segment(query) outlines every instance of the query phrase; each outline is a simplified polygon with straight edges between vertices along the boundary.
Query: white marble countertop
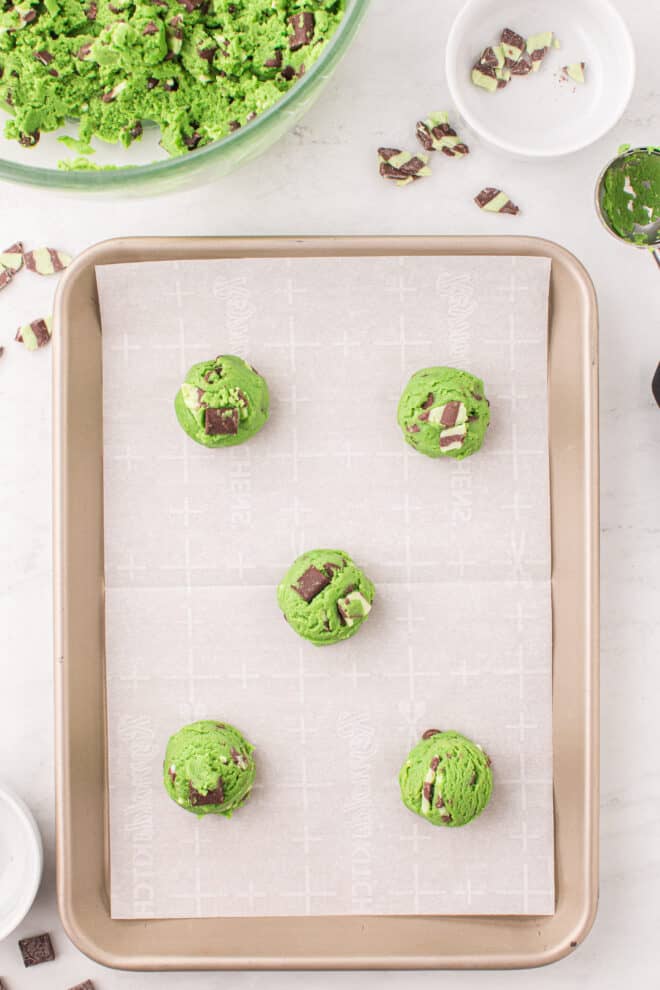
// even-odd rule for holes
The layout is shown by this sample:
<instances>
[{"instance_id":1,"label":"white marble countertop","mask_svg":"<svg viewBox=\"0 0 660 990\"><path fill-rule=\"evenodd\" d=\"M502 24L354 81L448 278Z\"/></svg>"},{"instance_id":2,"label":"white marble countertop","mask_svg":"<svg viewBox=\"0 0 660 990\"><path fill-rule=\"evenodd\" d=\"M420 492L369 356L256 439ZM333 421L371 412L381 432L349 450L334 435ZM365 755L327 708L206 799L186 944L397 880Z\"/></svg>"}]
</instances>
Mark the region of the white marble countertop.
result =
<instances>
[{"instance_id":1,"label":"white marble countertop","mask_svg":"<svg viewBox=\"0 0 660 990\"><path fill-rule=\"evenodd\" d=\"M660 274L649 257L614 241L601 230L592 205L595 176L621 143L643 144L660 142L660 79L657 66L660 8L643 0L616 0L633 34L638 56L638 78L630 108L612 133L590 149L556 163L525 163L501 158L472 140L475 153L452 174L452 184L424 182L400 191L376 177L373 149L391 142L428 107L449 105L443 74L443 42L460 0L408 0L404 5L375 0L361 34L324 95L298 128L265 156L218 184L163 198L117 202L58 197L26 188L0 186L0 242L22 239L32 248L44 243L76 253L93 242L118 235L183 234L521 233L555 239L576 254L594 277L600 305L602 500L602 791L600 911L592 934L570 958L543 970L522 973L390 974L131 974L106 971L81 956L65 937L57 916L54 893L51 596L50 352L26 353L10 340L17 325L51 309L52 280L21 279L0 297L0 342L6 349L0 365L0 598L3 639L0 703L0 777L33 807L45 840L47 870L34 909L16 934L0 944L0 974L9 988L65 988L91 977L98 990L175 987L291 988L462 987L614 988L624 982L641 990L657 986L660 969L659 909L660 849L657 697L660 693L660 412L650 396L650 379L660 356ZM51 931L58 956L56 963L25 972L16 949L16 936ZM482 215L470 201L475 189L500 183L525 210L518 218Z\"/></svg>"}]
</instances>

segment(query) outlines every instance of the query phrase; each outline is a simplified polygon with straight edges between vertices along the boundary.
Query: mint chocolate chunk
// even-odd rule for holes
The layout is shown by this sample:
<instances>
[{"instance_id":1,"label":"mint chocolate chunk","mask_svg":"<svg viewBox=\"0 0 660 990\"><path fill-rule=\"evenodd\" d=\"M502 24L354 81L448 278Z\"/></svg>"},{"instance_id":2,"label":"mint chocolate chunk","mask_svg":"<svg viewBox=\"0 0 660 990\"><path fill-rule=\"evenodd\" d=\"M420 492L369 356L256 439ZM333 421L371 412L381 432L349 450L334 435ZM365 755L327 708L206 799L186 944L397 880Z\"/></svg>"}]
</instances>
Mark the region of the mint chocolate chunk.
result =
<instances>
[{"instance_id":1,"label":"mint chocolate chunk","mask_svg":"<svg viewBox=\"0 0 660 990\"><path fill-rule=\"evenodd\" d=\"M235 435L238 433L239 417L239 410L235 407L227 408L207 408L205 416L205 433L210 436L227 435Z\"/></svg>"},{"instance_id":2,"label":"mint chocolate chunk","mask_svg":"<svg viewBox=\"0 0 660 990\"><path fill-rule=\"evenodd\" d=\"M309 603L326 587L330 584L330 578L321 571L312 565L302 574L295 585L291 587L295 590L305 602Z\"/></svg>"}]
</instances>

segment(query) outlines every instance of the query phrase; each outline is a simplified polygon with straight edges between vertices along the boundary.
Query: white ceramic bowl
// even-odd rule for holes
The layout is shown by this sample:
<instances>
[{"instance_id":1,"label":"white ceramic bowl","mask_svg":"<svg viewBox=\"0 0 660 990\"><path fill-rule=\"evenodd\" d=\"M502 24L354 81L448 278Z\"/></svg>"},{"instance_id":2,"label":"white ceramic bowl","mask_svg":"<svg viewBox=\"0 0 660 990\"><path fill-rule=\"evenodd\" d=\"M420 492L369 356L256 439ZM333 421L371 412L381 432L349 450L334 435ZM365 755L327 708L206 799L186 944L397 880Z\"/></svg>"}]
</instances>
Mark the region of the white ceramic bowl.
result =
<instances>
[{"instance_id":1,"label":"white ceramic bowl","mask_svg":"<svg viewBox=\"0 0 660 990\"><path fill-rule=\"evenodd\" d=\"M41 837L33 816L22 800L5 787L0 785L0 941L10 934L26 916L34 900L40 884L43 866L43 853Z\"/></svg>"},{"instance_id":2,"label":"white ceramic bowl","mask_svg":"<svg viewBox=\"0 0 660 990\"><path fill-rule=\"evenodd\" d=\"M635 53L629 32L621 17L608 0L511 0L505 4L487 0L469 0L454 21L447 41L446 68L448 83L454 105L470 127L486 142L516 156L528 158L549 158L568 154L586 147L608 132L621 117L630 99L635 78ZM522 77L513 77L505 88L491 94L471 83L471 70L484 48L497 42L505 26L526 36L543 31L553 31L562 46L548 52L539 71ZM562 65L581 61L586 63L586 82L580 85L560 80Z\"/></svg>"}]
</instances>

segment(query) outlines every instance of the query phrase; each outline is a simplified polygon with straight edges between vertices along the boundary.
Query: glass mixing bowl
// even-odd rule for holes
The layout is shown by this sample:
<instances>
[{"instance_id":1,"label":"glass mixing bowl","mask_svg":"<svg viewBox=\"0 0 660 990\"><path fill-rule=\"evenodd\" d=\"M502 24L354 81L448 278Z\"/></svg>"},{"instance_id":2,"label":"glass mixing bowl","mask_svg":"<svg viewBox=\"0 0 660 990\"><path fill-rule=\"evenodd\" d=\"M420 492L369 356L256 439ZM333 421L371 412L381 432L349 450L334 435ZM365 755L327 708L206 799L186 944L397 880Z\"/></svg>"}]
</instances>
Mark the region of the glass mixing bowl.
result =
<instances>
[{"instance_id":1,"label":"glass mixing bowl","mask_svg":"<svg viewBox=\"0 0 660 990\"><path fill-rule=\"evenodd\" d=\"M1 135L6 113L0 112L0 180L60 190L142 194L159 193L214 179L227 174L242 164L265 151L300 119L316 99L350 45L370 0L346 0L345 15L319 58L296 84L280 99L246 126L213 143L179 157L166 157L158 143L160 134L156 126L146 127L142 140L130 146L96 144L97 151L91 160L98 165L126 166L105 171L71 171L58 169L57 162L74 156L57 138L65 134L76 136L75 122L68 128L42 136L37 147L27 149Z\"/></svg>"}]
</instances>

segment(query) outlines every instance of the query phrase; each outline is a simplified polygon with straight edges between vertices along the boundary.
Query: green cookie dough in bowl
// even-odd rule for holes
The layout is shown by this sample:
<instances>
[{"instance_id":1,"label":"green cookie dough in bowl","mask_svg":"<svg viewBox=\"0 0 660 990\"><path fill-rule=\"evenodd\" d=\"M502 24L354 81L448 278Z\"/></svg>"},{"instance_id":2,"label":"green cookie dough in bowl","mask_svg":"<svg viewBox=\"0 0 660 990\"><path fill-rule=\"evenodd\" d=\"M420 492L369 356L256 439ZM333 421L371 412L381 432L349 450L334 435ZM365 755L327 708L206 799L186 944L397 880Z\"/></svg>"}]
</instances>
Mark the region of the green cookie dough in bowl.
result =
<instances>
[{"instance_id":1,"label":"green cookie dough in bowl","mask_svg":"<svg viewBox=\"0 0 660 990\"><path fill-rule=\"evenodd\" d=\"M481 449L490 419L489 403L485 396L484 385L480 379L465 371L448 367L437 366L420 370L411 377L400 398L398 409L398 422L406 441L421 453L433 458L450 457L460 460Z\"/></svg>"},{"instance_id":2,"label":"green cookie dough in bowl","mask_svg":"<svg viewBox=\"0 0 660 990\"><path fill-rule=\"evenodd\" d=\"M209 179L224 174L263 151L295 123L310 106L352 40L366 8L367 0L70 0L23 0L0 8L0 108L5 114L5 139L0 142L0 178L44 186L97 191L130 189L159 192L191 182L207 171Z\"/></svg>"},{"instance_id":3,"label":"green cookie dough in bowl","mask_svg":"<svg viewBox=\"0 0 660 990\"><path fill-rule=\"evenodd\" d=\"M182 808L200 817L209 814L218 814L228 817L247 800L255 778L254 748L234 726L220 722L202 720L182 727L168 741L164 762L164 786L169 796Z\"/></svg>"},{"instance_id":4,"label":"green cookie dough in bowl","mask_svg":"<svg viewBox=\"0 0 660 990\"><path fill-rule=\"evenodd\" d=\"M269 408L269 395L266 382L251 365L238 356L223 355L214 359L196 364L189 371L175 398L175 410L178 421L187 434L199 444L209 447L223 447L241 444L256 434L267 423Z\"/></svg>"},{"instance_id":5,"label":"green cookie dough in bowl","mask_svg":"<svg viewBox=\"0 0 660 990\"><path fill-rule=\"evenodd\" d=\"M436 826L459 827L467 824L483 812L491 797L493 782L490 758L483 752L482 748L457 732L429 729L424 734L421 741L412 749L399 774L399 779L402 801L408 809Z\"/></svg>"},{"instance_id":6,"label":"green cookie dough in bowl","mask_svg":"<svg viewBox=\"0 0 660 990\"><path fill-rule=\"evenodd\" d=\"M336 643L355 635L370 613L375 593L373 584L345 552L337 550L318 549L306 552L296 559L285 575L277 590L278 603L287 621L298 634L318 646Z\"/></svg>"}]
</instances>

